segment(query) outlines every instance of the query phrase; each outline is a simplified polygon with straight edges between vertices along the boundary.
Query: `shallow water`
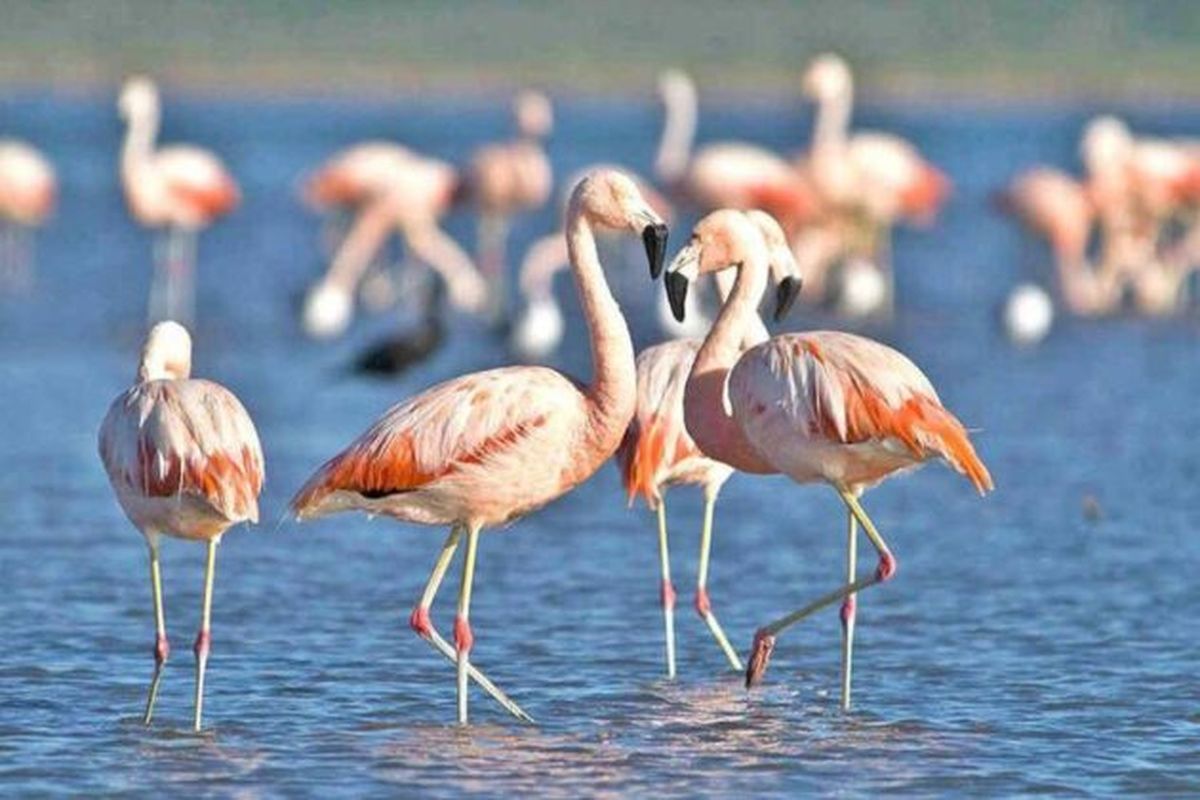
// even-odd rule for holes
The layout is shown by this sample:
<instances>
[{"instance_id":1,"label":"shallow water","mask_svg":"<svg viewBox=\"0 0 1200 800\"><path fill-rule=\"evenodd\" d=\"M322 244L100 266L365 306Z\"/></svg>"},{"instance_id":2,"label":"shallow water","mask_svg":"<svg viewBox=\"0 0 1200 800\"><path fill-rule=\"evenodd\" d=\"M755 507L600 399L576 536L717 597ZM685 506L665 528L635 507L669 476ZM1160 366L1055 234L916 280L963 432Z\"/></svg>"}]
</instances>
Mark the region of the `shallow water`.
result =
<instances>
[{"instance_id":1,"label":"shallow water","mask_svg":"<svg viewBox=\"0 0 1200 800\"><path fill-rule=\"evenodd\" d=\"M574 494L481 543L475 599L476 660L541 723L514 725L481 693L473 697L471 729L454 727L453 671L406 628L443 533L350 515L301 526L283 520L284 503L308 473L390 404L448 376L505 362L505 350L475 322L457 319L448 345L427 363L391 383L348 378L341 369L352 354L394 323L388 316L361 319L347 340L325 346L303 340L293 319L293 299L317 267L314 223L288 192L301 171L344 142L386 135L455 161L506 127L502 103L409 101L388 105L167 101L165 138L202 141L224 155L244 186L245 209L203 238L195 371L234 388L256 418L269 464L261 527L231 531L219 554L205 734L190 734L191 641L198 618L203 554L198 546L168 541L164 557L167 616L174 646L153 728L139 725L154 636L143 544L116 507L95 451L95 432L109 402L133 377L150 262L147 237L127 221L114 178L118 129L107 99L25 96L0 102L2 129L39 142L58 164L63 184L61 210L40 241L37 283L31 295L0 298L0 552L4 645L0 650L0 784L9 795L184 791L226 795L492 794L682 796L700 794L1160 794L1200 792L1200 683L1196 679L1200 403L1196 321L1063 323L1040 350L1016 352L996 332L994 310L1031 255L986 205L988 191L1033 160L1073 164L1073 141L1088 110L867 109L861 120L910 135L956 180L955 200L937 228L898 234L900 319L877 335L911 354L971 428L1000 488L984 501L950 471L934 466L873 491L865 502L900 559L897 579L860 597L854 712L837 711L839 625L833 608L782 636L765 686L748 695L688 606L700 522L697 493L680 489L669 496L679 610L680 679L664 681L653 524L645 509L626 510L611 466ZM712 586L716 610L743 653L756 626L833 586L842 573L843 515L830 491L743 476L729 483L718 508ZM651 104L564 103L551 150L560 174L600 159L647 169L658 118ZM703 111L702 140L738 136L785 148L801 143L809 121L783 104ZM640 342L653 341L653 291L642 266L617 280ZM1135 127L1197 134L1200 115L1159 108L1134 115ZM573 335L557 363L581 375L589 369L570 286L561 284ZM516 225L513 253L552 223L551 210ZM454 601L449 581L434 618L449 627ZM452 232L465 237L470 221L453 219Z\"/></svg>"}]
</instances>

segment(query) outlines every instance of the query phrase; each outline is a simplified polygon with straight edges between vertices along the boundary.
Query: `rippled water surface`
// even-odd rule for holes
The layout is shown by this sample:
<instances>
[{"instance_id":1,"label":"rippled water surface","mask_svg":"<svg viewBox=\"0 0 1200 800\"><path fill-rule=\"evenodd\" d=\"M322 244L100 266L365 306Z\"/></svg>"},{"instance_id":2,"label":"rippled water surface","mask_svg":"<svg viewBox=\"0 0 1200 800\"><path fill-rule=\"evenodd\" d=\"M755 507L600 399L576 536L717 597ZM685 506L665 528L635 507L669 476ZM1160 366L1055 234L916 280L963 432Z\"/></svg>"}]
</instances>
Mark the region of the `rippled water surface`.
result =
<instances>
[{"instance_id":1,"label":"rippled water surface","mask_svg":"<svg viewBox=\"0 0 1200 800\"><path fill-rule=\"evenodd\" d=\"M148 278L149 240L127 220L114 178L119 129L107 99L24 97L0 101L0 130L37 141L60 166L62 207L40 242L37 284L30 295L0 298L0 621L0 787L9 795L198 791L221 795L493 794L682 796L700 794L1159 794L1200 792L1200 681L1198 677L1200 334L1195 321L1063 323L1038 351L1014 352L995 331L994 309L1034 254L987 207L987 193L1016 169L1037 159L1071 165L1077 129L1089 110L866 109L861 119L911 136L955 178L956 196L942 222L928 233L900 232L896 245L902 310L895 326L872 333L910 353L971 428L1000 488L983 501L959 478L937 465L877 489L865 500L901 562L896 580L861 596L854 712L837 711L839 623L832 608L782 636L765 686L747 694L687 605L698 539L700 498L688 489L670 494L676 581L681 591L679 680L664 681L653 524L645 509L626 509L611 466L571 496L481 542L473 613L477 661L540 721L536 727L515 725L478 693L469 730L454 727L453 671L406 628L444 533L351 515L302 526L283 520L284 502L310 471L392 403L448 376L505 362L505 349L476 322L456 318L447 346L427 363L391 383L347 378L342 365L395 321L389 316L364 317L344 341L324 346L303 339L293 319L294 298L318 266L314 224L290 193L300 172L343 143L385 135L454 161L506 129L502 102L408 100L383 106L167 100L164 137L204 142L224 155L244 186L245 208L203 238L195 371L234 388L256 418L269 469L261 527L231 531L219 555L205 734L190 733L191 642L199 616L203 548L171 540L164 551L167 618L174 646L153 728L138 719L152 663L153 628L144 544L117 509L95 452L95 432L109 402L133 377ZM755 627L834 585L842 573L843 514L830 490L739 476L727 486L718 509L712 587L717 612L743 652ZM600 159L647 169L659 117L647 103L564 103L551 151L559 174ZM703 110L701 139L741 137L788 149L803 142L809 119L785 102ZM614 278L641 344L654 341L653 288L640 266ZM587 354L570 285L561 282L572 337L556 363L587 375ZM1200 134L1200 118L1155 109L1134 116L1135 127ZM514 253L553 223L550 210L516 225ZM456 569L434 616L450 625ZM465 238L471 221L453 219L451 231Z\"/></svg>"}]
</instances>

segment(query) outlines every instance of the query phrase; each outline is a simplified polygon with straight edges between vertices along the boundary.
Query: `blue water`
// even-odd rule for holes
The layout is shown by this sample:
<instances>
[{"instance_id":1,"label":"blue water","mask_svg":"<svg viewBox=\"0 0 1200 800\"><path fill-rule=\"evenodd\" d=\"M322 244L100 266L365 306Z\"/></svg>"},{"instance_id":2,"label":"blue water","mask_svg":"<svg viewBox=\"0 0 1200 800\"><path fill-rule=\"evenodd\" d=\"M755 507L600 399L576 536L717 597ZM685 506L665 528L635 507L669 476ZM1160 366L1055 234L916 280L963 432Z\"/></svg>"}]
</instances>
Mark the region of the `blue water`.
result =
<instances>
[{"instance_id":1,"label":"blue water","mask_svg":"<svg viewBox=\"0 0 1200 800\"><path fill-rule=\"evenodd\" d=\"M269 465L261 527L231 531L219 553L205 733L191 734L192 642L199 614L203 548L171 540L164 551L167 620L174 647L153 728L139 725L154 639L144 544L117 509L95 452L95 432L110 400L133 378L149 272L149 238L127 220L116 182L117 125L108 98L24 96L0 100L0 130L39 142L60 168L62 208L40 239L37 285L29 296L0 298L0 621L0 790L15 796L130 792L329 796L505 794L635 796L818 794L1193 794L1200 792L1200 687L1198 660L1200 352L1197 321L1062 322L1041 349L1017 352L996 331L995 306L1038 257L989 209L986 194L1014 171L1037 160L1073 166L1075 136L1090 109L868 108L860 119L910 136L955 179L955 200L935 229L898 234L900 317L877 335L912 355L972 429L999 489L981 501L961 478L936 465L872 491L865 502L900 559L897 579L861 596L854 712L837 711L839 626L834 608L783 635L764 687L747 694L689 608L701 504L692 490L669 494L676 583L681 589L679 680L664 681L654 528L645 509L626 510L614 468L606 468L577 492L481 543L474 607L475 659L540 722L523 728L478 693L469 730L454 727L453 669L407 630L407 621L444 533L351 515L302 526L282 520L285 501L311 470L393 403L440 379L505 362L505 349L476 322L457 318L445 349L395 382L347 378L342 365L395 320L363 317L346 339L331 345L305 341L294 322L294 298L319 267L314 222L291 196L296 176L341 144L386 135L456 162L507 127L502 99L377 104L167 100L164 139L205 142L225 157L244 188L245 207L202 239L195 371L235 389L256 419ZM842 575L843 514L830 490L738 476L726 487L717 514L712 591L717 612L743 653L756 626L832 587ZM617 160L647 171L659 118L649 102L562 102L551 151L560 175L594 160ZM703 109L701 140L737 136L785 149L800 145L810 122L787 101ZM652 287L641 268L617 280L641 344L654 340ZM1200 135L1200 112L1158 107L1132 115L1140 128ZM586 351L570 286L562 282L571 338L556 364L587 375ZM553 223L550 210L517 224L513 253ZM444 630L451 624L456 568L434 613ZM456 217L450 230L465 241L471 220Z\"/></svg>"}]
</instances>

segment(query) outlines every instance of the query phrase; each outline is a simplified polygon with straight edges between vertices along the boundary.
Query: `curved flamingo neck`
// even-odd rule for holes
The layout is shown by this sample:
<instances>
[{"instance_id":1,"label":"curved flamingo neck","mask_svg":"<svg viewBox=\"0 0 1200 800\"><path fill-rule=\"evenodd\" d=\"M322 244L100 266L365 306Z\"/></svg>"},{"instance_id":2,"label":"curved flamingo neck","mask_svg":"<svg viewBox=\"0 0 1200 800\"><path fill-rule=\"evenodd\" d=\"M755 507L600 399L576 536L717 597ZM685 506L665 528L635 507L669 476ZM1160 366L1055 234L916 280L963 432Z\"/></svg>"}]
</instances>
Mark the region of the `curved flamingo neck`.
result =
<instances>
[{"instance_id":1,"label":"curved flamingo neck","mask_svg":"<svg viewBox=\"0 0 1200 800\"><path fill-rule=\"evenodd\" d=\"M600 449L615 448L633 415L636 401L636 376L633 347L629 331L620 309L608 285L598 256L594 234L582 208L573 200L567 216L566 235L569 259L576 281L579 299L589 331L594 373L586 392L591 404L591 433Z\"/></svg>"},{"instance_id":2,"label":"curved flamingo neck","mask_svg":"<svg viewBox=\"0 0 1200 800\"><path fill-rule=\"evenodd\" d=\"M746 329L739 347L739 351L744 351L765 341L769 338L769 333L759 313L754 313L746 323ZM727 269L715 273L714 278L720 303L723 306L732 294L737 277L737 271Z\"/></svg>"},{"instance_id":3,"label":"curved flamingo neck","mask_svg":"<svg viewBox=\"0 0 1200 800\"><path fill-rule=\"evenodd\" d=\"M157 110L149 109L144 113L139 113L131 116L127 129L122 151L122 167L126 170L130 170L146 159L153 151L159 128L159 116Z\"/></svg>"},{"instance_id":4,"label":"curved flamingo neck","mask_svg":"<svg viewBox=\"0 0 1200 800\"><path fill-rule=\"evenodd\" d=\"M685 422L687 430L704 454L742 471L763 474L777 471L760 457L744 435L728 404L726 386L729 372L742 354L744 341L756 344L767 339L766 331L756 310L766 285L767 269L765 255L757 254L738 267L736 281L711 330L697 353L685 390ZM753 340L761 332L761 339Z\"/></svg>"},{"instance_id":5,"label":"curved flamingo neck","mask_svg":"<svg viewBox=\"0 0 1200 800\"><path fill-rule=\"evenodd\" d=\"M843 91L831 96L822 96L818 103L813 142L813 149L819 152L834 153L843 149L847 141L853 101L853 87L848 84Z\"/></svg>"},{"instance_id":6,"label":"curved flamingo neck","mask_svg":"<svg viewBox=\"0 0 1200 800\"><path fill-rule=\"evenodd\" d=\"M665 110L665 119L655 163L655 173L662 182L668 185L674 184L682 179L689 161L697 124L697 103L694 91L680 87L662 93Z\"/></svg>"}]
</instances>

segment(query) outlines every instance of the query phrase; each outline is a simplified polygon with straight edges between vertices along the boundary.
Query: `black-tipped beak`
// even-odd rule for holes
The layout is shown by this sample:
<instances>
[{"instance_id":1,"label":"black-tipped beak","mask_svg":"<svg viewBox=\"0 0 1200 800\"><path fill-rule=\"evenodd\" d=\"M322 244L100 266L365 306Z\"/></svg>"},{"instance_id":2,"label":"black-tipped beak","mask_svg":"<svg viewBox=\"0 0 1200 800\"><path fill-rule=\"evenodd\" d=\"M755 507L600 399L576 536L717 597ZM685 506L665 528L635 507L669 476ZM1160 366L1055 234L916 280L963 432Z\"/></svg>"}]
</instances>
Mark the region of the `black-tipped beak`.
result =
<instances>
[{"instance_id":1,"label":"black-tipped beak","mask_svg":"<svg viewBox=\"0 0 1200 800\"><path fill-rule=\"evenodd\" d=\"M660 223L646 225L642 233L642 237L648 259L650 272L652 279L657 280L661 274L664 266L668 235L667 225Z\"/></svg>"},{"instance_id":2,"label":"black-tipped beak","mask_svg":"<svg viewBox=\"0 0 1200 800\"><path fill-rule=\"evenodd\" d=\"M776 306L773 316L775 322L779 322L786 316L796 300L802 287L802 280L788 275L778 284L776 292Z\"/></svg>"},{"instance_id":3,"label":"black-tipped beak","mask_svg":"<svg viewBox=\"0 0 1200 800\"><path fill-rule=\"evenodd\" d=\"M674 317L677 321L682 323L685 319L686 303L689 281L687 277L679 271L667 273L664 280L669 303Z\"/></svg>"}]
</instances>

